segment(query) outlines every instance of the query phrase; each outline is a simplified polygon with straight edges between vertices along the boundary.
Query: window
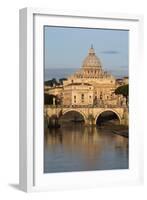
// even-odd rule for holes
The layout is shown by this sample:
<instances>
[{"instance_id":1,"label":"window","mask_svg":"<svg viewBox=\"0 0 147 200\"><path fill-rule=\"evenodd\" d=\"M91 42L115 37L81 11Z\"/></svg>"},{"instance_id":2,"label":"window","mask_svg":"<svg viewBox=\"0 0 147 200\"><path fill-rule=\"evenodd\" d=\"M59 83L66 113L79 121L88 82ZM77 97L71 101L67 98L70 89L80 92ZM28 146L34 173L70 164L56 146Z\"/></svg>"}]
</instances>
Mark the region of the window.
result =
<instances>
[{"instance_id":1,"label":"window","mask_svg":"<svg viewBox=\"0 0 147 200\"><path fill-rule=\"evenodd\" d=\"M84 94L82 94L81 96L82 104L84 101Z\"/></svg>"},{"instance_id":2,"label":"window","mask_svg":"<svg viewBox=\"0 0 147 200\"><path fill-rule=\"evenodd\" d=\"M76 96L74 96L74 103L76 103Z\"/></svg>"},{"instance_id":3,"label":"window","mask_svg":"<svg viewBox=\"0 0 147 200\"><path fill-rule=\"evenodd\" d=\"M102 99L102 95L103 96L101 91L100 94L100 99Z\"/></svg>"}]
</instances>

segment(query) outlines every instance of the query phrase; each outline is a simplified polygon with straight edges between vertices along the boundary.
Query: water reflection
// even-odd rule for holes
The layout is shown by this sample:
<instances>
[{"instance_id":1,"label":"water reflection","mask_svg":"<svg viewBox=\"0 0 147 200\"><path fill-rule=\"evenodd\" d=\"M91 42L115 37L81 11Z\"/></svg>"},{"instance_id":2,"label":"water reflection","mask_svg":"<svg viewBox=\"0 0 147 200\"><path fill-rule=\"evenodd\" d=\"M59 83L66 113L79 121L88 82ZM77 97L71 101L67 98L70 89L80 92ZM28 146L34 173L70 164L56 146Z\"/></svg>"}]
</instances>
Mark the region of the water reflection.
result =
<instances>
[{"instance_id":1,"label":"water reflection","mask_svg":"<svg viewBox=\"0 0 147 200\"><path fill-rule=\"evenodd\" d=\"M96 170L117 169L124 169L128 168L128 139L118 135L113 134L110 130L97 128L98 127L85 127L81 124L71 123L67 125L62 125L62 127L58 129L45 129L44 148L44 173L54 172L58 172L81 171Z\"/></svg>"}]
</instances>

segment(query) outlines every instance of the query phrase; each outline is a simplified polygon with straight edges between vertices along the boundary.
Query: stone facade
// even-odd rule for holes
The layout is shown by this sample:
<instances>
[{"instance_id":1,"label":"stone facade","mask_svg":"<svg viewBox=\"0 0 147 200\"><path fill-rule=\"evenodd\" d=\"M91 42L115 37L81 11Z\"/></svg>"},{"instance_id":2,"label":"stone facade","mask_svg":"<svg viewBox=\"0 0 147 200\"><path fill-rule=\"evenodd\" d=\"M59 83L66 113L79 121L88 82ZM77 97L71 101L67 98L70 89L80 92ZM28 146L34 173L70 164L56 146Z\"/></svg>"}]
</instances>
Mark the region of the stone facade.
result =
<instances>
[{"instance_id":1,"label":"stone facade","mask_svg":"<svg viewBox=\"0 0 147 200\"><path fill-rule=\"evenodd\" d=\"M126 101L122 95L115 95L114 91L116 90L117 84L115 77L103 70L102 64L100 60L96 55L93 47L92 46L89 50L87 57L84 60L82 66L78 71L63 81L63 85L58 86L54 86L45 90L48 94L52 94L56 96L60 99L61 106L92 106L103 107L103 106L107 107L116 106L120 106L124 105Z\"/></svg>"}]
</instances>

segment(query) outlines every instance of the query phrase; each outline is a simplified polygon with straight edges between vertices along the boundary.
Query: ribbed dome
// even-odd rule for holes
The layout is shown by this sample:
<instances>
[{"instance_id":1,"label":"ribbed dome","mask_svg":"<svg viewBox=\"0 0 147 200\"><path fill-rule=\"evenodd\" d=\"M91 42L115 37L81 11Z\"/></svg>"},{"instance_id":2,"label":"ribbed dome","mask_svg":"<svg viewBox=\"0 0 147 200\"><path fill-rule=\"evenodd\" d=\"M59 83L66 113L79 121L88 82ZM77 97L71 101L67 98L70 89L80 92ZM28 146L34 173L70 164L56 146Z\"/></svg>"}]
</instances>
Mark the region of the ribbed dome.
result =
<instances>
[{"instance_id":1,"label":"ribbed dome","mask_svg":"<svg viewBox=\"0 0 147 200\"><path fill-rule=\"evenodd\" d=\"M83 64L84 69L85 68L89 68L96 67L101 68L101 66L102 68L101 63L99 59L95 54L94 48L91 46L90 50L89 48L89 53L87 57L84 59Z\"/></svg>"}]
</instances>

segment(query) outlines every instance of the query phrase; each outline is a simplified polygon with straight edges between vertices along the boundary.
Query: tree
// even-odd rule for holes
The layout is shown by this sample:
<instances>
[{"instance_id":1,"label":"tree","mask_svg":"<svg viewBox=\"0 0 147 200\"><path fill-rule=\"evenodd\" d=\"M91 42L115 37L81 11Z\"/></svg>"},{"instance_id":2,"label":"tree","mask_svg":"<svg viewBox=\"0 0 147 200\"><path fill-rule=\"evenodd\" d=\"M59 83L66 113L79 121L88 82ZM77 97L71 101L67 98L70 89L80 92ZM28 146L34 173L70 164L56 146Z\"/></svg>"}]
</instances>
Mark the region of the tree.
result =
<instances>
[{"instance_id":1,"label":"tree","mask_svg":"<svg viewBox=\"0 0 147 200\"><path fill-rule=\"evenodd\" d=\"M58 83L56 79L54 78L51 80L45 81L45 85L53 87L53 85L57 85Z\"/></svg>"},{"instance_id":2,"label":"tree","mask_svg":"<svg viewBox=\"0 0 147 200\"><path fill-rule=\"evenodd\" d=\"M57 81L54 77L53 79L45 81L45 85L47 86L54 87L52 86L56 85L54 86L63 85L63 81L68 80L65 78L61 78L58 80Z\"/></svg>"},{"instance_id":3,"label":"tree","mask_svg":"<svg viewBox=\"0 0 147 200\"><path fill-rule=\"evenodd\" d=\"M57 98L55 95L51 95L44 93L44 104L47 105L53 105L53 98L55 98L55 104L57 100Z\"/></svg>"},{"instance_id":4,"label":"tree","mask_svg":"<svg viewBox=\"0 0 147 200\"><path fill-rule=\"evenodd\" d=\"M129 91L129 85L127 84L128 85L124 85L119 87L115 90L115 94L118 94L116 95L121 94L128 99Z\"/></svg>"},{"instance_id":5,"label":"tree","mask_svg":"<svg viewBox=\"0 0 147 200\"><path fill-rule=\"evenodd\" d=\"M60 78L59 81L60 84L63 85L63 81L67 80L67 78Z\"/></svg>"}]
</instances>

